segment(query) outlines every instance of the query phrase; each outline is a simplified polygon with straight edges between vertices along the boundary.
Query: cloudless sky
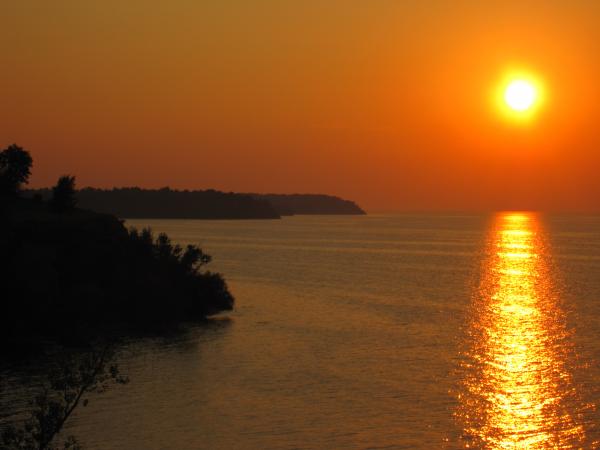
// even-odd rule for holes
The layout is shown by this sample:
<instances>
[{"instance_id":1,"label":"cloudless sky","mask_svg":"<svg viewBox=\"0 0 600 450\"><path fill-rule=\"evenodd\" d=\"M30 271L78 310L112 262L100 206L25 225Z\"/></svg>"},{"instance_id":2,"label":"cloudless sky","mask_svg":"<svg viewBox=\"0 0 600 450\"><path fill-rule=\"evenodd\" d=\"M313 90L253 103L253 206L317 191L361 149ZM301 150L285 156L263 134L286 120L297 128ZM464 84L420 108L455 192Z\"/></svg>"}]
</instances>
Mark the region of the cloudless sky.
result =
<instances>
[{"instance_id":1,"label":"cloudless sky","mask_svg":"<svg viewBox=\"0 0 600 450\"><path fill-rule=\"evenodd\" d=\"M79 186L132 186L288 193L329 193L353 199L370 211L530 209L600 211L600 1L511 1L289 0L157 0L17 1L0 3L0 147L16 142L32 152L35 163L32 186L50 186L62 173L76 174ZM515 67L543 78L548 98L534 120L524 125L505 120L489 98L503 76Z\"/></svg>"}]
</instances>

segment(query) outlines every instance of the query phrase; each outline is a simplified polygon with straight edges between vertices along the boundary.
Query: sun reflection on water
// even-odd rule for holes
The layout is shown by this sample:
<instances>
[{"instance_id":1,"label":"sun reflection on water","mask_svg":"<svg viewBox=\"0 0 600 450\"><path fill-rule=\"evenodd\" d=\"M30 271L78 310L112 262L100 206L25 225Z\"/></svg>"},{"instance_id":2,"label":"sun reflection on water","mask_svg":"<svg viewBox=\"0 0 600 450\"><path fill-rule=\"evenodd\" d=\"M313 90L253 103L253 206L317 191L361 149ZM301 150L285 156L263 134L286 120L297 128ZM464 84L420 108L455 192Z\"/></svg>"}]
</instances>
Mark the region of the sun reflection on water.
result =
<instances>
[{"instance_id":1,"label":"sun reflection on water","mask_svg":"<svg viewBox=\"0 0 600 450\"><path fill-rule=\"evenodd\" d=\"M468 335L469 348L463 356L463 385L460 390L457 417L463 428L464 447L495 449L587 448L583 414L584 409L572 373L576 358L575 352L548 262L548 249L545 244L538 220L534 214L503 213L497 216L491 236L480 289L474 304L473 320Z\"/></svg>"}]
</instances>

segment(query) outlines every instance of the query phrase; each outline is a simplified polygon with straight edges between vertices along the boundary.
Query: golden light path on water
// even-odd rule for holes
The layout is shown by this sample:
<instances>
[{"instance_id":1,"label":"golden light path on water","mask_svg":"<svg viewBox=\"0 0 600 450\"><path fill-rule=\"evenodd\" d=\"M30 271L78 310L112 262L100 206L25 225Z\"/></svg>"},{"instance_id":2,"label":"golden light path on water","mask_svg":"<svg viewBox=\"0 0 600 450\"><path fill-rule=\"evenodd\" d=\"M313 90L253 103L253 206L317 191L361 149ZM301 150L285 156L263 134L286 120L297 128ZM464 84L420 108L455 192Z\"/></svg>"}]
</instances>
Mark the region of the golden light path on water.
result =
<instances>
[{"instance_id":1,"label":"golden light path on water","mask_svg":"<svg viewBox=\"0 0 600 450\"><path fill-rule=\"evenodd\" d=\"M467 339L469 343L463 357L463 385L459 391L459 406L457 417L462 427L465 447L497 449L587 448L583 414L586 407L582 403L570 369L575 366L576 356L549 263L549 253L537 215L526 213L504 213L497 216L491 234L479 292L474 301L472 319Z\"/></svg>"}]
</instances>

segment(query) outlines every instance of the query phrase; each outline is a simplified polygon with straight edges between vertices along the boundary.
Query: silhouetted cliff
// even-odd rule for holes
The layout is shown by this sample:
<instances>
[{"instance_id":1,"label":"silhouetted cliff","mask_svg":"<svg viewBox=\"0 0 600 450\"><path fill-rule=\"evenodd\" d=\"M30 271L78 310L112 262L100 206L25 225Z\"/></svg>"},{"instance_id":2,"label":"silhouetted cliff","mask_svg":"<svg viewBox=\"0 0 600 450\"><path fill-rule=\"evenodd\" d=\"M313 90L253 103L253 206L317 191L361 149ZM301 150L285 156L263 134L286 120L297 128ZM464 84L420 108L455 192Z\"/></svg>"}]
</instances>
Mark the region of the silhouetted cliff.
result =
<instances>
[{"instance_id":1,"label":"silhouetted cliff","mask_svg":"<svg viewBox=\"0 0 600 450\"><path fill-rule=\"evenodd\" d=\"M90 188L80 189L76 194L78 203L81 207L99 212L113 214L122 218L170 218L193 219L277 219L281 217L268 201L254 198L249 195L234 193L226 193L213 190L193 191L186 190L182 191L165 188L156 190L150 189L143 189L135 188L117 188L109 190ZM50 193L49 189L29 190L27 195L40 194L45 198L49 198Z\"/></svg>"},{"instance_id":2,"label":"silhouetted cliff","mask_svg":"<svg viewBox=\"0 0 600 450\"><path fill-rule=\"evenodd\" d=\"M254 198L270 202L278 212L282 216L299 214L297 215L362 215L367 214L356 203L333 196L317 194L251 194Z\"/></svg>"}]
</instances>

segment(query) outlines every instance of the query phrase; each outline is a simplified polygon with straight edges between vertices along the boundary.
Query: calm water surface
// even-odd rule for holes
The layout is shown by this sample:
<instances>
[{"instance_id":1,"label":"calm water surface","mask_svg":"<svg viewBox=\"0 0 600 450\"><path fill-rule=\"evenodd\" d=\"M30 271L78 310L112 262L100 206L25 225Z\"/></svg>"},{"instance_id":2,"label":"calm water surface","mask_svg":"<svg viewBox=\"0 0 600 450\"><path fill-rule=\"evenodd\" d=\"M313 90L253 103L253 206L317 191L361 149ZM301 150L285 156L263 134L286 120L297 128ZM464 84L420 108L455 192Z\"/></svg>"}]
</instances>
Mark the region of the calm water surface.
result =
<instances>
[{"instance_id":1,"label":"calm water surface","mask_svg":"<svg viewBox=\"0 0 600 450\"><path fill-rule=\"evenodd\" d=\"M127 224L167 232L176 242L200 244L214 259L212 269L224 273L237 301L236 310L206 326L193 326L180 333L149 339L132 339L123 346L120 364L132 382L93 398L88 408L79 410L68 431L77 435L85 446L92 449L236 449L489 448L596 448L600 439L598 406L600 393L600 217L546 217L522 212L481 216L437 215L374 215L363 217L294 217L276 221L224 221L132 220Z\"/></svg>"}]
</instances>

